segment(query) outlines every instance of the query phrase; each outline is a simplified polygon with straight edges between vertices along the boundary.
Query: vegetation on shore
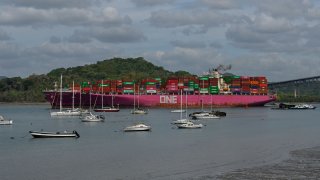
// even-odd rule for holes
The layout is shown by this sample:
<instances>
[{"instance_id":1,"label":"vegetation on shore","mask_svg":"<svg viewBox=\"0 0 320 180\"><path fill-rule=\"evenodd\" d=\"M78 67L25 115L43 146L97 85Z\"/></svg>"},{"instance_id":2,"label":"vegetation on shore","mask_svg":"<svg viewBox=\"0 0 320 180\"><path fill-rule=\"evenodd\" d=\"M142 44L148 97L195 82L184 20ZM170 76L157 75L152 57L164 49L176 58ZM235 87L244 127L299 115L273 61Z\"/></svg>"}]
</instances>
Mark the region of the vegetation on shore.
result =
<instances>
[{"instance_id":1,"label":"vegetation on shore","mask_svg":"<svg viewBox=\"0 0 320 180\"><path fill-rule=\"evenodd\" d=\"M131 79L140 80L147 77L152 78L159 77L165 79L170 76L175 76L179 77L186 76L190 76L191 74L185 71L181 71L173 72L166 70L162 67L156 66L142 58L138 57L139 58L129 58L125 59L121 58L114 58L107 60L99 61L95 64L89 64L89 65L66 68L59 68L53 70L47 74L37 75L32 75L26 78L17 77L0 79L0 102L45 102L44 96L42 92L44 90L53 88L54 82L58 82L62 73L63 75L63 83L65 87L74 81L78 83L84 81L95 81L101 79Z\"/></svg>"}]
</instances>

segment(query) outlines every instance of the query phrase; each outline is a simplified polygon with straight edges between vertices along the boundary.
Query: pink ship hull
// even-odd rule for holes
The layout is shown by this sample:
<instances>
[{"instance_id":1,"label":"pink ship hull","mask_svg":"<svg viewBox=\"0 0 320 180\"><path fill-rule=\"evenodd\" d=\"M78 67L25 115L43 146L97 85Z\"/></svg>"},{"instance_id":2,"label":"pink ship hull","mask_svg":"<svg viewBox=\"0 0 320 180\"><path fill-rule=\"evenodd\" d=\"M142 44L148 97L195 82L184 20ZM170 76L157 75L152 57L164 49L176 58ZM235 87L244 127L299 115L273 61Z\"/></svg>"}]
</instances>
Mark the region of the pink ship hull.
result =
<instances>
[{"instance_id":1,"label":"pink ship hull","mask_svg":"<svg viewBox=\"0 0 320 180\"><path fill-rule=\"evenodd\" d=\"M187 102L189 107L198 107L202 105L207 106L211 106L211 104L216 107L219 106L223 107L238 106L262 106L265 104L276 100L276 96L264 95L187 95L187 97L183 94L182 99L183 106ZM138 104L142 107L180 107L180 95L118 95L104 95L103 98L104 106L111 106L112 98L113 97L113 106L129 107L134 105L134 97L136 102L136 107ZM47 101L51 103L52 108L59 108L59 92L49 91L45 93L45 97ZM63 101L62 103L63 107L72 107L72 92L63 92ZM91 106L94 108L100 108L102 100L101 99L101 94L91 94ZM90 94L82 94L81 99L81 107L90 107ZM74 100L74 106L79 108L80 104L80 93L75 93Z\"/></svg>"}]
</instances>

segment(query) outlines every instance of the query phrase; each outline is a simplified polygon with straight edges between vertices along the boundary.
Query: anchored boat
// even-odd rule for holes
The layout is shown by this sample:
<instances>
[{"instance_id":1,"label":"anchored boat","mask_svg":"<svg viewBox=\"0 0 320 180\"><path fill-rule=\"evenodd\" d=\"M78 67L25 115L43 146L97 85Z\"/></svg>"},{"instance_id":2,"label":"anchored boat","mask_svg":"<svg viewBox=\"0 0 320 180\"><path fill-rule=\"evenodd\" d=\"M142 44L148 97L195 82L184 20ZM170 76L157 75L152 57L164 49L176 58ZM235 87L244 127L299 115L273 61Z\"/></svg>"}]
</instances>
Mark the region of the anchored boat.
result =
<instances>
[{"instance_id":1,"label":"anchored boat","mask_svg":"<svg viewBox=\"0 0 320 180\"><path fill-rule=\"evenodd\" d=\"M66 131L58 132L53 132L37 131L29 131L30 134L35 138L69 138L67 137L79 138L80 136L78 132L74 130L75 131L70 132Z\"/></svg>"}]
</instances>

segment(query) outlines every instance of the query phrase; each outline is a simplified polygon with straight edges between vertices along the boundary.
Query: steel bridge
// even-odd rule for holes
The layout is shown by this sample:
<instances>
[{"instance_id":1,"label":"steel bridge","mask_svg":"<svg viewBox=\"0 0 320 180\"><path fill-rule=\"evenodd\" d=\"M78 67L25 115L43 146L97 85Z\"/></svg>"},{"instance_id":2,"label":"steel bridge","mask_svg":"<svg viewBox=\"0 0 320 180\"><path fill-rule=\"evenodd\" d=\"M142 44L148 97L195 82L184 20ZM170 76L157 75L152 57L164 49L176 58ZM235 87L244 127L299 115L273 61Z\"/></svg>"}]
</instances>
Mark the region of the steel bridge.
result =
<instances>
[{"instance_id":1,"label":"steel bridge","mask_svg":"<svg viewBox=\"0 0 320 180\"><path fill-rule=\"evenodd\" d=\"M314 76L312 77L302 78L298 79L285 81L277 82L272 82L268 83L268 88L272 89L285 86L293 86L299 84L312 82L316 82L316 81L320 82L320 76Z\"/></svg>"},{"instance_id":2,"label":"steel bridge","mask_svg":"<svg viewBox=\"0 0 320 180\"><path fill-rule=\"evenodd\" d=\"M277 91L277 90L282 88L283 87L293 87L293 90L294 98L295 96L296 98L300 91L299 89L305 87L303 86L310 84L308 83L320 82L320 76L315 76L311 77L303 78L298 79L285 81L277 82L272 82L268 83L268 87L270 91Z\"/></svg>"}]
</instances>

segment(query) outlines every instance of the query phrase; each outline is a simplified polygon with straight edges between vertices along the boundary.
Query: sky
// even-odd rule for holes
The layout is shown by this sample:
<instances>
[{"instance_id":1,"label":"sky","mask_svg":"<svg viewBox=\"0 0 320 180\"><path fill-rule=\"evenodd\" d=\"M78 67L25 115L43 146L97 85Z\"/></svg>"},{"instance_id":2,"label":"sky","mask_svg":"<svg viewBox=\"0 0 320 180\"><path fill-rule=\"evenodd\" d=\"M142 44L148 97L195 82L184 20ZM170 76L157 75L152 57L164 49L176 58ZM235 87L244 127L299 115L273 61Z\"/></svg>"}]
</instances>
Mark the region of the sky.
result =
<instances>
[{"instance_id":1,"label":"sky","mask_svg":"<svg viewBox=\"0 0 320 180\"><path fill-rule=\"evenodd\" d=\"M171 71L185 70L194 74L200 75L219 65L232 65L231 73L246 76L265 76L272 82L320 75L320 4L315 0L202 0L44 0L1 0L0 5L0 76L15 77L27 77L33 74L45 74L56 68L64 68L80 66L115 57L128 58L144 57L147 61Z\"/></svg>"}]
</instances>

